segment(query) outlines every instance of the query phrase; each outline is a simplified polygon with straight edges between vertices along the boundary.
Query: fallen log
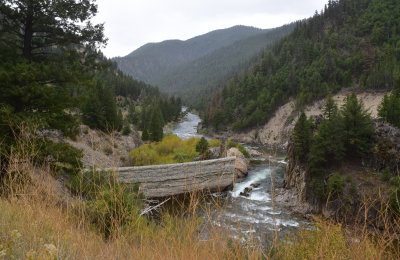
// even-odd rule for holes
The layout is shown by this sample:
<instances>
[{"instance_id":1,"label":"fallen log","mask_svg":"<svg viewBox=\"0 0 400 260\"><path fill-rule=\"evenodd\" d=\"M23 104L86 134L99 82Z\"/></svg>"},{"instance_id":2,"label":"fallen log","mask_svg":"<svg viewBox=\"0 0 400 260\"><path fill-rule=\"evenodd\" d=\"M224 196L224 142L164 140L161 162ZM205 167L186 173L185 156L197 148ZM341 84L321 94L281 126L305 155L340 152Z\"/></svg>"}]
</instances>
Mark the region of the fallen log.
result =
<instances>
[{"instance_id":1,"label":"fallen log","mask_svg":"<svg viewBox=\"0 0 400 260\"><path fill-rule=\"evenodd\" d=\"M109 169L102 169L102 171L111 171L116 172L117 180L121 183L140 183L139 189L146 198L154 198L171 196L191 192L204 190L215 191L221 191L234 183L235 179L235 157L228 157L226 158L175 164L158 165L135 167L124 167Z\"/></svg>"}]
</instances>

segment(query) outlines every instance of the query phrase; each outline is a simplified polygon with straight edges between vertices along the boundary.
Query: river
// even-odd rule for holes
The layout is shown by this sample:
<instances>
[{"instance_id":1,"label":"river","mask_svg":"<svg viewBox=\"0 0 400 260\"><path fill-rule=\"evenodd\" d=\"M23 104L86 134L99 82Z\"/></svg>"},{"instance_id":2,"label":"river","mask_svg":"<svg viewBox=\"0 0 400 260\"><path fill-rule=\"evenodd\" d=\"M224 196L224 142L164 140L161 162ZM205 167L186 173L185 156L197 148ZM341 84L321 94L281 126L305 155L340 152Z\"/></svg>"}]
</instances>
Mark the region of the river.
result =
<instances>
[{"instance_id":1,"label":"river","mask_svg":"<svg viewBox=\"0 0 400 260\"><path fill-rule=\"evenodd\" d=\"M226 205L221 209L216 209L211 215L209 219L216 225L224 228L229 231L232 237L244 240L250 237L254 238L262 242L269 242L273 240L276 235L283 235L296 229L301 226L308 226L309 224L306 220L295 215L281 205L278 204L273 201L273 187L280 188L283 184L283 177L286 164L284 157L265 155L257 158L251 158L252 163L247 177L239 183L234 184L233 189L227 193L217 194L213 196L223 196L226 200ZM182 139L193 137L202 137L197 132L197 127L201 120L197 115L188 112L184 119L171 130ZM239 194L247 188L253 188L248 197ZM252 146L251 148L260 150L260 147L256 147Z\"/></svg>"}]
</instances>

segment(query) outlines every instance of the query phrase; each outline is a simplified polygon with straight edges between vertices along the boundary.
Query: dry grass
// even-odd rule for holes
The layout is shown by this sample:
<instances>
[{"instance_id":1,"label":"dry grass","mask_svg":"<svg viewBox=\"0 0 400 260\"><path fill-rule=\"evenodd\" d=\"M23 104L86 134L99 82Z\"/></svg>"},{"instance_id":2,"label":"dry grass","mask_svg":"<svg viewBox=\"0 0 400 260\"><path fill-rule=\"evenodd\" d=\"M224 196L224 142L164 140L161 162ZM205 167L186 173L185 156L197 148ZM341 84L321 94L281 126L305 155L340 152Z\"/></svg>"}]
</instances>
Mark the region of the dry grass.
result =
<instances>
[{"instance_id":1,"label":"dry grass","mask_svg":"<svg viewBox=\"0 0 400 260\"><path fill-rule=\"evenodd\" d=\"M79 205L72 204L67 207L62 208L54 203L45 200L29 199L25 197L24 199L0 199L0 251L4 250L7 256L22 259L29 255L36 259L41 259L46 256L50 257L47 248L51 244L57 249L56 256L61 259L260 259L260 252L256 249L243 247L237 243L230 244L227 238L221 230L210 229L206 238L202 239L199 232L202 220L191 214L184 217L164 213L158 224L148 223L139 230L134 225L126 227L110 239L106 239L89 224L86 216L77 213L76 209L80 209ZM18 234L17 238L14 233Z\"/></svg>"},{"instance_id":2,"label":"dry grass","mask_svg":"<svg viewBox=\"0 0 400 260\"><path fill-rule=\"evenodd\" d=\"M155 221L127 212L120 213L133 218L124 221L124 225L112 225L111 235L107 237L101 232L97 225L93 225L93 219L88 210L88 201L71 196L58 181L51 177L49 167L37 167L30 158L35 157L34 149L20 149L12 155L7 178L3 184L8 194L0 197L0 259L163 259L167 260L172 259L257 259L398 259L399 253L396 244L398 242L395 231L400 226L383 210L379 211L382 215L380 221L384 224L380 230L368 230L366 225L354 230L345 229L338 225L320 220L314 230L302 230L283 241L277 241L270 251L263 251L257 243L242 244L237 241L230 240L226 231L212 225L203 225L204 218L199 217L198 211L209 213L211 208L204 207L202 196L190 196L170 211L164 211ZM107 207L117 207L125 209L119 193L111 193L111 204L106 205L105 210L111 210ZM95 192L96 196L104 191L100 185ZM111 219L111 223L120 223L119 219ZM23 142L20 147L29 146L29 142ZM111 182L108 187L112 189L115 183ZM213 202L212 207L220 204Z\"/></svg>"},{"instance_id":3,"label":"dry grass","mask_svg":"<svg viewBox=\"0 0 400 260\"><path fill-rule=\"evenodd\" d=\"M327 222L328 221L318 221L314 230L301 230L294 236L289 237L284 241L279 242L276 246L274 256L278 259L286 259L290 260L303 259L349 259L360 260L368 259L372 260L389 259L396 259L400 256L396 251L396 241L385 239L382 235L378 235L368 232L363 232L359 229L343 229L341 225Z\"/></svg>"}]
</instances>

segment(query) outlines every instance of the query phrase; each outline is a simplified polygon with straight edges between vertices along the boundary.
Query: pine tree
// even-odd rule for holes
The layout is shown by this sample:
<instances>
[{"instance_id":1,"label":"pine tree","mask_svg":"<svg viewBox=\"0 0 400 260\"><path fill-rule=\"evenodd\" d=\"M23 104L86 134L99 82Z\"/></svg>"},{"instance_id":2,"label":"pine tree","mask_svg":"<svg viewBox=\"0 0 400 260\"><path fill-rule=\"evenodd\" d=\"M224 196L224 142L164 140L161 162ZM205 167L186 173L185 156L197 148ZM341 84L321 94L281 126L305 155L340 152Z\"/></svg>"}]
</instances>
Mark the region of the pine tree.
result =
<instances>
[{"instance_id":1,"label":"pine tree","mask_svg":"<svg viewBox=\"0 0 400 260\"><path fill-rule=\"evenodd\" d=\"M196 152L197 152L201 154L202 154L206 153L208 149L208 145L209 145L207 140L203 137L202 137L196 145Z\"/></svg>"},{"instance_id":2,"label":"pine tree","mask_svg":"<svg viewBox=\"0 0 400 260\"><path fill-rule=\"evenodd\" d=\"M4 173L8 163L8 156L20 134L20 127L24 125L35 126L40 128L57 129L69 136L77 135L78 120L76 111L77 103L74 94L80 86L92 84L93 70L103 65L99 60L98 47L106 43L106 39L103 34L103 25L95 25L89 21L97 14L97 7L94 0L77 0L59 1L37 0L1 0L0 5L0 131L0 139L2 143L2 151L0 155L0 179ZM93 106L86 109L95 113L98 103L95 99Z\"/></svg>"},{"instance_id":3,"label":"pine tree","mask_svg":"<svg viewBox=\"0 0 400 260\"><path fill-rule=\"evenodd\" d=\"M378 114L384 121L392 124L395 126L400 127L400 79L399 79L396 87L392 92L390 95L385 95L384 98L379 106L378 110Z\"/></svg>"},{"instance_id":4,"label":"pine tree","mask_svg":"<svg viewBox=\"0 0 400 260\"><path fill-rule=\"evenodd\" d=\"M102 109L102 105L99 98L99 90L100 89L96 88L90 92L88 96L89 96L85 106L83 107L82 114L83 123L87 125L91 128L97 128L102 129L105 125L106 119L104 113Z\"/></svg>"},{"instance_id":5,"label":"pine tree","mask_svg":"<svg viewBox=\"0 0 400 260\"><path fill-rule=\"evenodd\" d=\"M98 83L94 90L90 91L88 94L89 97L86 104L83 109L83 113L82 117L85 124L92 128L96 128L105 131L120 131L123 126L123 117L121 111L118 110L117 107L114 94L106 87L98 82Z\"/></svg>"},{"instance_id":6,"label":"pine tree","mask_svg":"<svg viewBox=\"0 0 400 260\"><path fill-rule=\"evenodd\" d=\"M158 106L154 106L152 111L151 116L149 128L149 139L156 142L161 141L163 137L163 126L164 124L162 114L160 109Z\"/></svg>"},{"instance_id":7,"label":"pine tree","mask_svg":"<svg viewBox=\"0 0 400 260\"><path fill-rule=\"evenodd\" d=\"M133 124L137 124L139 120L138 120L136 111L135 110L135 106L133 105L129 105L128 111L128 115L127 118L129 122Z\"/></svg>"},{"instance_id":8,"label":"pine tree","mask_svg":"<svg viewBox=\"0 0 400 260\"><path fill-rule=\"evenodd\" d=\"M311 174L315 177L319 176L323 176L324 170L329 165L342 159L345 153L343 135L343 123L337 107L335 103L331 97L327 97L326 105L323 107L324 117L322 121L319 125L310 150L309 159L309 166Z\"/></svg>"},{"instance_id":9,"label":"pine tree","mask_svg":"<svg viewBox=\"0 0 400 260\"><path fill-rule=\"evenodd\" d=\"M18 49L24 58L28 60L37 60L49 55L51 47L56 47L59 51L68 52L75 52L79 55L71 46L83 46L94 49L95 47L106 43L106 39L103 34L104 27L102 24L94 25L88 21L97 14L97 6L94 0L88 0L84 1L78 0L58 1L36 0L5 0L0 4L1 24L1 31L5 33L13 36L14 41L6 41L6 44L13 48Z\"/></svg>"},{"instance_id":10,"label":"pine tree","mask_svg":"<svg viewBox=\"0 0 400 260\"><path fill-rule=\"evenodd\" d=\"M343 130L343 119L340 114L337 106L332 98L333 97L328 96L324 110L324 118L318 128L317 135L320 136L323 141L326 155L331 161L335 160L337 161L343 158L345 151L344 145Z\"/></svg>"},{"instance_id":11,"label":"pine tree","mask_svg":"<svg viewBox=\"0 0 400 260\"><path fill-rule=\"evenodd\" d=\"M294 134L293 132L294 140L294 151L296 156L300 161L305 162L309 153L312 139L312 133L311 124L304 112L302 112L294 128Z\"/></svg>"},{"instance_id":12,"label":"pine tree","mask_svg":"<svg viewBox=\"0 0 400 260\"><path fill-rule=\"evenodd\" d=\"M357 155L361 156L369 152L371 147L372 137L374 130L371 117L364 109L362 103L358 100L356 95L354 93L347 96L342 110L344 135L345 146L346 148L346 153L348 156Z\"/></svg>"},{"instance_id":13,"label":"pine tree","mask_svg":"<svg viewBox=\"0 0 400 260\"><path fill-rule=\"evenodd\" d=\"M120 131L122 130L123 126L123 116L121 110L118 109L117 115L114 125L115 123L114 129L119 132Z\"/></svg>"},{"instance_id":14,"label":"pine tree","mask_svg":"<svg viewBox=\"0 0 400 260\"><path fill-rule=\"evenodd\" d=\"M338 109L338 108L333 99L330 95L327 97L326 104L323 109L323 114L325 119L330 120L337 115Z\"/></svg>"},{"instance_id":15,"label":"pine tree","mask_svg":"<svg viewBox=\"0 0 400 260\"><path fill-rule=\"evenodd\" d=\"M149 134L147 128L144 128L142 132L142 140L145 141L149 141L150 139Z\"/></svg>"},{"instance_id":16,"label":"pine tree","mask_svg":"<svg viewBox=\"0 0 400 260\"><path fill-rule=\"evenodd\" d=\"M324 141L322 137L318 135L313 138L313 142L311 146L310 151L308 155L308 161L309 171L312 177L322 177L324 173L324 171L326 167L325 166L327 162L326 154Z\"/></svg>"}]
</instances>

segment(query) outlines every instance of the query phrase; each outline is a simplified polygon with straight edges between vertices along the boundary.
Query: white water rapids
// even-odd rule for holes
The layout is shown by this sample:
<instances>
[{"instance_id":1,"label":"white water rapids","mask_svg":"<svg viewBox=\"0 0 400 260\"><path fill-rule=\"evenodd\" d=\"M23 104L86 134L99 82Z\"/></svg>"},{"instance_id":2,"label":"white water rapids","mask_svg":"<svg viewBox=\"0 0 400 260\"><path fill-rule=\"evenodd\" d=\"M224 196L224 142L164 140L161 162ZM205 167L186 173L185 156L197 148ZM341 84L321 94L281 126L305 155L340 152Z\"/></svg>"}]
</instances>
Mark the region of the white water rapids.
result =
<instances>
[{"instance_id":1,"label":"white water rapids","mask_svg":"<svg viewBox=\"0 0 400 260\"><path fill-rule=\"evenodd\" d=\"M272 201L272 187L281 187L283 182L283 175L286 164L285 159L271 156L265 156L262 158L257 158L258 163L251 166L247 177L239 183L234 184L232 191L222 194L214 194L223 196L226 200L226 207L223 209L215 209L210 220L216 225L224 228L229 231L232 237L245 240L249 235L261 241L271 241L278 231L282 235L302 225L308 225L307 221L301 218L294 216L291 212ZM197 127L201 120L197 115L188 112L185 119L176 125L172 131L182 139L186 139L192 137L202 137L197 132ZM247 197L243 194L246 188L251 190ZM253 149L258 147L251 147Z\"/></svg>"}]
</instances>

